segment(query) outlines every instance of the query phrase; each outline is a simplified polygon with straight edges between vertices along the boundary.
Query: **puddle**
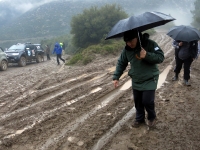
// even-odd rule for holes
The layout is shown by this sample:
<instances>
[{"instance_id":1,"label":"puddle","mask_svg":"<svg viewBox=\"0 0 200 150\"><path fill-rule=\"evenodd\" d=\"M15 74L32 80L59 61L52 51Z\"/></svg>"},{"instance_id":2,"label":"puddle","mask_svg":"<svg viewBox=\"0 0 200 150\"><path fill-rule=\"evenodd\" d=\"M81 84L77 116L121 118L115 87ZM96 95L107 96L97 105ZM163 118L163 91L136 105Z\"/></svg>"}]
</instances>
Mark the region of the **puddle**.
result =
<instances>
[{"instance_id":1,"label":"puddle","mask_svg":"<svg viewBox=\"0 0 200 150\"><path fill-rule=\"evenodd\" d=\"M67 82L75 81L75 80L83 78L87 76L87 74L84 74L76 78L71 79Z\"/></svg>"},{"instance_id":2,"label":"puddle","mask_svg":"<svg viewBox=\"0 0 200 150\"><path fill-rule=\"evenodd\" d=\"M93 81L101 78L107 74L103 74L98 76L97 76L90 80L91 81Z\"/></svg>"},{"instance_id":3,"label":"puddle","mask_svg":"<svg viewBox=\"0 0 200 150\"><path fill-rule=\"evenodd\" d=\"M109 140L113 138L113 137L122 127L135 113L135 108L133 107L121 120L116 123L114 127L111 128L109 132L108 132L98 140L98 141L93 147L91 150L100 150L107 144Z\"/></svg>"},{"instance_id":4,"label":"puddle","mask_svg":"<svg viewBox=\"0 0 200 150\"><path fill-rule=\"evenodd\" d=\"M159 75L158 86L157 84L157 89L161 88L166 79L167 76L172 67L172 65L168 65L170 66L167 66L163 72Z\"/></svg>"},{"instance_id":5,"label":"puddle","mask_svg":"<svg viewBox=\"0 0 200 150\"><path fill-rule=\"evenodd\" d=\"M121 90L125 90L129 89L132 85L132 80L131 79L127 81L120 89Z\"/></svg>"},{"instance_id":6,"label":"puddle","mask_svg":"<svg viewBox=\"0 0 200 150\"><path fill-rule=\"evenodd\" d=\"M0 107L4 106L6 104L4 103L0 103Z\"/></svg>"},{"instance_id":7,"label":"puddle","mask_svg":"<svg viewBox=\"0 0 200 150\"><path fill-rule=\"evenodd\" d=\"M102 88L99 87L95 89L90 92L91 93L95 93L101 90Z\"/></svg>"},{"instance_id":8,"label":"puddle","mask_svg":"<svg viewBox=\"0 0 200 150\"><path fill-rule=\"evenodd\" d=\"M26 130L18 130L17 129L16 134L20 134Z\"/></svg>"},{"instance_id":9,"label":"puddle","mask_svg":"<svg viewBox=\"0 0 200 150\"><path fill-rule=\"evenodd\" d=\"M106 69L110 72L114 72L116 68L116 66Z\"/></svg>"},{"instance_id":10,"label":"puddle","mask_svg":"<svg viewBox=\"0 0 200 150\"><path fill-rule=\"evenodd\" d=\"M21 130L17 130L14 134L10 134L10 135L4 137L4 139L9 138L11 138L17 135L21 134L26 130L31 129L34 125L35 127L36 121L34 121L34 123L32 125L28 126Z\"/></svg>"},{"instance_id":11,"label":"puddle","mask_svg":"<svg viewBox=\"0 0 200 150\"><path fill-rule=\"evenodd\" d=\"M125 77L127 74L128 76L128 72L124 72L120 78L121 79Z\"/></svg>"},{"instance_id":12,"label":"puddle","mask_svg":"<svg viewBox=\"0 0 200 150\"><path fill-rule=\"evenodd\" d=\"M163 72L159 75L158 86L157 84L157 89L161 88L161 87L165 81L168 74L172 67L172 65L168 65L170 66L167 66ZM121 90L125 90L129 89L132 85L132 80L131 79L127 81L120 89Z\"/></svg>"}]
</instances>

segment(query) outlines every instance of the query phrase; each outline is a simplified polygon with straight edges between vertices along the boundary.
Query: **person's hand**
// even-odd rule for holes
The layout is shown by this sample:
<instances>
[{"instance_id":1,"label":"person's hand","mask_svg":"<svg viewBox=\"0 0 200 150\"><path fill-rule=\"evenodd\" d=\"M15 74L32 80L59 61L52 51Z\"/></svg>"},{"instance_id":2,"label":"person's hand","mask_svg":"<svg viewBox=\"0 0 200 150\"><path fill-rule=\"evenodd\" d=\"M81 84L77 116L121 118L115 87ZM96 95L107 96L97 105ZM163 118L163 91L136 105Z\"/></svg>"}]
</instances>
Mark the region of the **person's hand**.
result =
<instances>
[{"instance_id":1,"label":"person's hand","mask_svg":"<svg viewBox=\"0 0 200 150\"><path fill-rule=\"evenodd\" d=\"M140 58L142 58L142 59L146 57L146 53L145 49L141 48L140 54Z\"/></svg>"},{"instance_id":2,"label":"person's hand","mask_svg":"<svg viewBox=\"0 0 200 150\"><path fill-rule=\"evenodd\" d=\"M117 80L113 80L114 87L117 88L119 85L119 81Z\"/></svg>"},{"instance_id":3,"label":"person's hand","mask_svg":"<svg viewBox=\"0 0 200 150\"><path fill-rule=\"evenodd\" d=\"M179 46L182 46L183 44L183 42L181 42L180 41Z\"/></svg>"}]
</instances>

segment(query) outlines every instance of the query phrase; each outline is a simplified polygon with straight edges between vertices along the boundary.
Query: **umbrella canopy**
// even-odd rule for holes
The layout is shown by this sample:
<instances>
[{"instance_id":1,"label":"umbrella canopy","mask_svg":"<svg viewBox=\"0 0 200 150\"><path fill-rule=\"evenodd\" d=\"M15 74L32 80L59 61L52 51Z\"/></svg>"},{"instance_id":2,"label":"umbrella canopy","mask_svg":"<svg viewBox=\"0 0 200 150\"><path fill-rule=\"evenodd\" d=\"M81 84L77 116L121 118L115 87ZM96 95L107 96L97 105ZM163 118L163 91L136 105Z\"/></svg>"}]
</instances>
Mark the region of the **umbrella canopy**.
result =
<instances>
[{"instance_id":1,"label":"umbrella canopy","mask_svg":"<svg viewBox=\"0 0 200 150\"><path fill-rule=\"evenodd\" d=\"M164 14L160 12L146 12L142 14L137 16L132 16L126 19L123 19L117 22L111 30L107 35L107 36L105 39L105 40L113 38L123 37L123 33L130 30L135 29L136 29L141 32L158 26L163 25L171 21L175 20L174 18L168 15Z\"/></svg>"},{"instance_id":2,"label":"umbrella canopy","mask_svg":"<svg viewBox=\"0 0 200 150\"><path fill-rule=\"evenodd\" d=\"M199 40L200 38L200 31L199 31L195 28L189 26L181 25L180 26L176 26L171 28L168 32L168 33L166 34L172 38L177 41L181 41L190 42L190 41Z\"/></svg>"}]
</instances>

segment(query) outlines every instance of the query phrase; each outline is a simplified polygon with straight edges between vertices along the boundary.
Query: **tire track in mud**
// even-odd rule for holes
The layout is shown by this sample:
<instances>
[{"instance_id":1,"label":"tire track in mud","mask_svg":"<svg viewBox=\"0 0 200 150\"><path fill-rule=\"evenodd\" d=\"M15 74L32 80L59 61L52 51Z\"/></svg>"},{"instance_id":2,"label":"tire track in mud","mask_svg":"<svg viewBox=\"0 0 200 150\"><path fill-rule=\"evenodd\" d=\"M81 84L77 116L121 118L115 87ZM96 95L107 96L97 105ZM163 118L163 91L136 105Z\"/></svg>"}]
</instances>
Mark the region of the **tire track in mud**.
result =
<instances>
[{"instance_id":1,"label":"tire track in mud","mask_svg":"<svg viewBox=\"0 0 200 150\"><path fill-rule=\"evenodd\" d=\"M43 82L34 87L34 92L24 97L27 101L26 104L24 99L19 99L13 103L15 105L10 104L11 108L0 119L1 139L0 149L2 144L2 146L9 145L5 148L9 148L10 142L13 149L19 149L23 150L27 148L32 149L46 149L50 150L59 149L68 149L87 150L93 148L93 149L103 147L115 133L112 136L111 132L115 130L120 131L121 127L132 117L124 118L134 106L133 101L131 88L124 91L120 91L119 88L114 90L111 81L112 71L101 71L103 72L91 73L87 77L81 76L75 81L68 79L59 81L64 83L57 83L56 81L50 82ZM161 40L166 57L172 54L167 48L170 44L166 43L162 38L166 38L165 36L161 36L161 38L155 40L159 44ZM120 81L121 85L127 82L129 79L126 74ZM169 62L165 62L165 65L159 65L159 68L166 68ZM63 86L73 90L70 91L64 90ZM106 136L106 140L101 140ZM96 79L95 76L100 75ZM3 132L8 129L8 132ZM52 100L50 96L50 95L52 95ZM22 106L21 103L25 103Z\"/></svg>"},{"instance_id":2,"label":"tire track in mud","mask_svg":"<svg viewBox=\"0 0 200 150\"><path fill-rule=\"evenodd\" d=\"M107 77L109 76L106 76L106 74L103 74L99 76L96 76L94 79L95 72L94 75L89 75L90 79L89 81L85 81L85 83L94 81L97 85L92 85L92 88L94 88L97 86L102 85L97 83L101 82L107 78L109 80L111 79ZM13 121L15 119L15 115L13 118L9 118L9 117L25 110L30 111L30 106L28 107L22 107L22 108L17 110L17 111L12 112L12 113L1 116L1 120L2 118L6 119L7 122ZM33 125L28 125L30 126L24 128L23 130L26 129L30 129L34 124L35 126L35 122L39 122L39 120L40 120L41 122L41 118L38 120L38 119L31 124ZM67 105L72 104L77 101L79 100L72 100L71 101L71 102L69 101L68 100ZM40 112L39 115L38 115L38 114L33 116L34 115L30 116L30 118L37 118L36 116L40 116L40 114ZM27 118L29 117L26 117L26 119L23 119L19 122L18 123L18 124L26 120L28 120ZM87 79L82 77L84 76L82 76L81 80L85 80ZM78 82L79 86L80 86L80 82L79 80L75 81ZM90 87L85 84L83 84L84 86L88 87ZM32 107L36 105L37 103L36 104L32 104ZM58 95L60 95L60 91L59 90ZM54 111L48 111L52 113ZM9 123L8 126L11 124L13 123ZM109 85L107 86L111 87L111 85ZM90 96L90 94L89 94L86 96ZM82 98L77 98L80 100ZM43 117L44 119L44 115L41 115ZM22 119L23 117L25 116L21 116ZM46 112L43 114L47 114ZM50 91L48 90L47 90L45 91ZM88 93L88 92L89 91L85 92ZM56 97L55 94L54 97ZM19 118L20 117L16 118L19 119ZM46 107L45 110L47 109ZM105 75L105 79L104 77ZM50 89L49 87L48 89ZM47 100L49 100L48 98ZM38 110L37 108L36 110ZM33 112L31 113L33 114ZM17 124L16 122L15 124ZM99 80L101 81L98 81ZM91 88L90 89L91 91ZM61 94L62 96L62 93ZM83 96L82 97L83 99ZM40 101L39 102L40 104Z\"/></svg>"},{"instance_id":3,"label":"tire track in mud","mask_svg":"<svg viewBox=\"0 0 200 150\"><path fill-rule=\"evenodd\" d=\"M93 73L93 74L85 76L86 77L82 76L79 79L77 78L73 80L65 81L67 82L63 83L38 91L35 91L34 94L33 98L29 98L31 99L27 102L21 101L16 101L19 103L25 103L25 106L27 107L21 107L17 105L12 111L11 109L11 113L8 113L1 116L0 119L7 119L7 121L9 116L16 115L16 114L26 110L30 111L30 109L36 106L41 104L48 103L51 101L53 101L60 97L63 97L64 94L70 94L71 98L70 96L69 99L74 98L76 95L73 97L70 93L78 89L79 88L81 88L82 92L84 90L83 86L88 86L92 81L94 77L97 78L97 79L100 78L104 79L103 77L107 75L105 74L104 74L98 77L95 77L97 74L98 73ZM64 89L69 86L70 86L70 89ZM52 92L50 95L49 92ZM16 102L13 104L16 105ZM60 86L62 87L60 90ZM86 93L88 92L87 90ZM13 105L12 103L11 105ZM70 84L67 84L68 83Z\"/></svg>"},{"instance_id":4,"label":"tire track in mud","mask_svg":"<svg viewBox=\"0 0 200 150\"><path fill-rule=\"evenodd\" d=\"M111 87L111 85L108 86ZM109 78L109 80L110 80L110 79ZM82 112L83 112L83 111L82 110ZM27 129L28 129L28 128L27 127Z\"/></svg>"}]
</instances>

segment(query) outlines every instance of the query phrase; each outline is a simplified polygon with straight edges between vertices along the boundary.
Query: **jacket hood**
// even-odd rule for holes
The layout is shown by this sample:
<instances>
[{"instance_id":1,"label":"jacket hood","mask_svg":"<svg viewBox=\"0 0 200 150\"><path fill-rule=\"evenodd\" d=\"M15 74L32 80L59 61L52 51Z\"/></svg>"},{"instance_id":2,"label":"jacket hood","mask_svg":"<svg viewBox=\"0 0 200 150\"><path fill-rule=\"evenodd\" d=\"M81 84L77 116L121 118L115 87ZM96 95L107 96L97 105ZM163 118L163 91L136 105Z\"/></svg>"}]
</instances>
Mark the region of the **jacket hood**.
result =
<instances>
[{"instance_id":1,"label":"jacket hood","mask_svg":"<svg viewBox=\"0 0 200 150\"><path fill-rule=\"evenodd\" d=\"M59 43L55 43L55 47L59 47L60 46Z\"/></svg>"}]
</instances>

